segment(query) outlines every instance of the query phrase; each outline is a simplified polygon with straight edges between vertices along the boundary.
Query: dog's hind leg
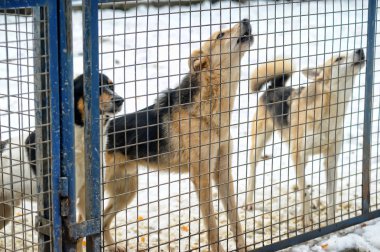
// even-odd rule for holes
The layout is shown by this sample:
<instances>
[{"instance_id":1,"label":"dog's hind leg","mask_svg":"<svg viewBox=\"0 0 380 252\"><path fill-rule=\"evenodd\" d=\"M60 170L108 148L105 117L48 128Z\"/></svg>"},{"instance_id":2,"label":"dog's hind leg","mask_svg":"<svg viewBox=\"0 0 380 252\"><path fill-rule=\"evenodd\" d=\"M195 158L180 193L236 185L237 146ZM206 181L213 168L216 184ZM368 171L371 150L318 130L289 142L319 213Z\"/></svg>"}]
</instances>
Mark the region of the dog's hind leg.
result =
<instances>
[{"instance_id":1,"label":"dog's hind leg","mask_svg":"<svg viewBox=\"0 0 380 252\"><path fill-rule=\"evenodd\" d=\"M305 186L305 163L306 155L305 151L300 148L303 147L303 141L292 141L290 148L292 158L296 165L296 178L299 190L300 190L300 198L302 206L301 212L303 216L303 222L305 227L308 227L311 223L311 198L309 190Z\"/></svg>"},{"instance_id":2,"label":"dog's hind leg","mask_svg":"<svg viewBox=\"0 0 380 252\"><path fill-rule=\"evenodd\" d=\"M18 199L14 199L12 203L12 198L18 198L22 196L17 193L3 192L1 196L0 197L0 230L6 226L12 219L14 216L14 207L20 205L20 200Z\"/></svg>"},{"instance_id":3,"label":"dog's hind leg","mask_svg":"<svg viewBox=\"0 0 380 252\"><path fill-rule=\"evenodd\" d=\"M252 129L251 134L252 134L251 141L250 162L250 170L248 179L248 183L246 203L246 210L254 210L254 194L256 183L256 166L258 162L262 160L262 153L264 149L266 142L271 138L274 129L273 122L271 118L265 118L269 116L263 104L259 104L258 110L255 115L252 125Z\"/></svg>"},{"instance_id":4,"label":"dog's hind leg","mask_svg":"<svg viewBox=\"0 0 380 252\"><path fill-rule=\"evenodd\" d=\"M212 202L211 197L211 184L210 163L216 164L215 163L215 159L208 160L202 159L203 161L194 162L190 164L190 178L194 185L198 196L201 211L205 226L207 230L208 237L208 241L211 246L211 250L215 252L219 251L223 252L224 251L223 247L219 244L218 230L214 214L215 213ZM211 167L215 167L212 164Z\"/></svg>"},{"instance_id":5,"label":"dog's hind leg","mask_svg":"<svg viewBox=\"0 0 380 252\"><path fill-rule=\"evenodd\" d=\"M239 251L246 251L245 247L245 243L244 234L240 222L238 214L238 210L236 202L236 197L235 195L233 178L231 170L231 157L228 152L232 150L232 145L226 144L220 147L219 156L217 160L216 166L216 170L214 174L214 179L219 191L222 202L224 207L227 211L227 214L230 225L231 230L235 238L237 249Z\"/></svg>"},{"instance_id":6,"label":"dog's hind leg","mask_svg":"<svg viewBox=\"0 0 380 252\"><path fill-rule=\"evenodd\" d=\"M327 156L325 157L324 164L326 170L327 192L327 218L328 224L334 224L335 222L335 211L336 203L335 199L336 187L337 172L336 168L338 157L340 153L341 147L341 142L335 142L337 143L333 143L328 146Z\"/></svg>"},{"instance_id":7,"label":"dog's hind leg","mask_svg":"<svg viewBox=\"0 0 380 252\"><path fill-rule=\"evenodd\" d=\"M115 239L112 236L110 226L113 220L115 220L116 214L123 209L127 208L128 204L133 200L137 192L138 185L137 168L138 163L134 162L126 161L127 159L125 156L119 153L106 153L106 161L105 184L104 188L109 198L106 206L104 212L103 228L104 234L104 245L106 250L119 251L125 251L127 248L116 245ZM116 236L116 229L114 233Z\"/></svg>"},{"instance_id":8,"label":"dog's hind leg","mask_svg":"<svg viewBox=\"0 0 380 252\"><path fill-rule=\"evenodd\" d=\"M0 229L4 228L10 221L13 216L14 211L14 207L13 206L6 203L1 203L0 206Z\"/></svg>"}]
</instances>

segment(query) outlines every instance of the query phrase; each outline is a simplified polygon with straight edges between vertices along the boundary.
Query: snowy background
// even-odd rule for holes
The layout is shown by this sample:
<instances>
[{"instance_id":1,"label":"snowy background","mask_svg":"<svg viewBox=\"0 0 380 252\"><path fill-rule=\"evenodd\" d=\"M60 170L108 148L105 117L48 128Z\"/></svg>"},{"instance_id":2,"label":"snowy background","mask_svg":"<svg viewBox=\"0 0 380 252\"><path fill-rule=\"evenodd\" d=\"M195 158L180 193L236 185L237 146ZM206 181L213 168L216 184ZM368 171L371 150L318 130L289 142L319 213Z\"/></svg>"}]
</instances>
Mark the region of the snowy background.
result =
<instances>
[{"instance_id":1,"label":"snowy background","mask_svg":"<svg viewBox=\"0 0 380 252\"><path fill-rule=\"evenodd\" d=\"M298 3L275 4L271 1L248 1L244 4L226 1L212 5L208 2L189 6L164 7L160 8L141 6L127 10L99 10L99 33L100 67L116 84L116 92L126 98L123 112L133 112L153 103L160 91L176 87L188 70L187 60L192 50L200 47L200 42L208 38L213 31L228 27L244 18L250 18L255 36L255 42L242 61L241 80L233 114L232 136L234 143L232 162L239 207L245 206L250 124L257 102L258 94L248 94L248 77L256 64L272 60L277 56L291 57L296 68L301 69L321 64L333 54L366 46L367 16L367 1L346 1L314 1ZM198 202L187 175L172 175L142 170L139 179L139 191L137 199L128 206L128 211L121 212L117 217L115 233L119 242L129 240L128 249L135 250L150 247L154 250L175 251L202 247L201 250L207 250L203 228L199 220ZM281 144L281 139L276 134L264 153L272 157L257 167L256 210L248 212L240 208L239 214L247 233L247 244L258 247L326 225L325 218L325 178L320 157L316 156L307 164L306 175L307 183L311 185L314 209L313 217L315 225L304 230L296 217L296 192L294 167L287 154L287 147ZM33 110L33 61L32 24L25 24L26 18L0 15L0 109L1 139L20 135L20 128L27 130L34 125ZM345 142L338 168L337 221L360 215L361 203L361 172L365 73L363 71L355 82L352 101L348 107L345 122ZM379 153L379 123L380 85L377 81L374 87L372 136L371 209L378 209L380 204ZM74 75L83 73L82 26L82 11L73 11ZM221 228L220 237L231 250L235 246L226 225L226 214L215 200L215 209L221 213L218 217ZM289 85L298 86L308 81L295 72ZM20 231L32 225L30 215L27 219L20 218L21 225L15 225L15 229ZM0 247L10 243L9 239L0 239ZM4 32L6 22L9 29L20 32ZM12 230L9 224L4 236L9 235ZM375 58L380 58L380 53L377 49ZM18 211L19 216L25 216L25 212ZM379 64L375 64L375 70L379 70ZM376 71L375 80L380 79ZM18 111L25 111L21 117Z\"/></svg>"}]
</instances>

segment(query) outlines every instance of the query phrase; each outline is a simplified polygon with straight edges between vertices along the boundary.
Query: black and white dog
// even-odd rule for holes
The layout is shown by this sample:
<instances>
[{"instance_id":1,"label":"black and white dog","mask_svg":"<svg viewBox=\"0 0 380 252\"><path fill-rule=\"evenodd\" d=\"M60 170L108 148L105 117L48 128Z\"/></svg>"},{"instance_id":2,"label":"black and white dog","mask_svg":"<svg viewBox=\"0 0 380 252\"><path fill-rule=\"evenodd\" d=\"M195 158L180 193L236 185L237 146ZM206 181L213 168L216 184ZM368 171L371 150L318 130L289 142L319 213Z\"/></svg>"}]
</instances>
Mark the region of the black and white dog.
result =
<instances>
[{"instance_id":1,"label":"black and white dog","mask_svg":"<svg viewBox=\"0 0 380 252\"><path fill-rule=\"evenodd\" d=\"M13 219L14 215L14 208L20 205L23 198L37 193L36 182L36 150L35 131L20 137L16 137L0 142L0 229ZM85 120L84 106L83 75L79 75L74 81L75 139L76 187L78 202L79 221L84 220L85 212L84 189L85 185L84 166L84 118ZM107 118L120 111L124 100L114 92L114 86L112 81L104 74L99 74L99 106L101 117L101 132L105 132Z\"/></svg>"}]
</instances>

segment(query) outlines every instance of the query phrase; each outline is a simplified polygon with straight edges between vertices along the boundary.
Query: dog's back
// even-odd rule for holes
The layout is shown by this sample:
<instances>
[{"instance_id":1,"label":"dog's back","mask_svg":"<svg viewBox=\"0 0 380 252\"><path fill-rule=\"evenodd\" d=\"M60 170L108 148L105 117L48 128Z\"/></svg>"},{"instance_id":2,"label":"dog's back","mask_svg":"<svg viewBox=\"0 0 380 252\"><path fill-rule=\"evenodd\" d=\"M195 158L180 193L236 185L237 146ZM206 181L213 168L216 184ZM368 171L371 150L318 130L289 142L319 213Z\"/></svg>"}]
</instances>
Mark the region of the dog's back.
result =
<instances>
[{"instance_id":1,"label":"dog's back","mask_svg":"<svg viewBox=\"0 0 380 252\"><path fill-rule=\"evenodd\" d=\"M129 160L134 160L154 162L158 162L158 156L160 156L160 161L163 162L165 157L161 155L169 152L169 125L172 120L173 111L191 108L192 105L198 105L193 101L199 94L200 88L199 77L199 73L189 73L183 79L178 87L168 90L152 105L133 113L123 115L111 120L107 127L107 152L118 152L127 156Z\"/></svg>"},{"instance_id":2,"label":"dog's back","mask_svg":"<svg viewBox=\"0 0 380 252\"><path fill-rule=\"evenodd\" d=\"M267 114L266 117L273 118L274 127L277 129L282 129L288 127L290 123L289 118L289 113L291 100L294 95L299 93L296 89L284 86L292 74L293 68L291 60L277 59L277 60L259 65L253 72L250 82L251 90L255 92L259 91L265 83L267 85L267 89L259 99L259 106L264 106Z\"/></svg>"}]
</instances>

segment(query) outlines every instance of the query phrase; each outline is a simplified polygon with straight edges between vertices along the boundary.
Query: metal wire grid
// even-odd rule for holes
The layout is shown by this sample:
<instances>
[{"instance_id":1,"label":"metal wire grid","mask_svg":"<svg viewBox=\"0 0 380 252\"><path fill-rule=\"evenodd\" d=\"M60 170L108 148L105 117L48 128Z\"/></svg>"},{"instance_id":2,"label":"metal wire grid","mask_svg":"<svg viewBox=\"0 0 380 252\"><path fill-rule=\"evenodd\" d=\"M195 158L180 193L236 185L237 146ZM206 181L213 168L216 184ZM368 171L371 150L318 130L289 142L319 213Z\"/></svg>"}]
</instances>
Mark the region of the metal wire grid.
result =
<instances>
[{"instance_id":1,"label":"metal wire grid","mask_svg":"<svg viewBox=\"0 0 380 252\"><path fill-rule=\"evenodd\" d=\"M49 93L49 87L42 88L41 84L36 82L45 79L48 73L44 70L39 72L35 72L35 62L41 62L48 59L46 40L36 37L37 27L46 31L48 24L33 19L33 11L29 8L23 9L14 9L0 10L0 110L1 140L3 144L1 152L1 197L0 202L2 227L6 223L6 227L0 229L0 251L38 251L38 245L42 243L48 244L51 240L39 240L35 218L39 211L50 211L51 206L45 208L41 207L37 208L37 202L42 199L43 194L50 195L50 189L37 195L37 179L49 179L50 173L40 177L34 174L28 160L26 149L27 148L26 139L35 130L36 120L36 113L44 113L50 111L50 104L45 105L41 102L36 106L36 99L43 97ZM50 135L50 121L45 121L37 127L43 134ZM39 140L37 136L36 145L28 146L35 150L43 145L50 149L50 140ZM41 159L38 153L34 165L43 163L50 167L50 154ZM46 48L42 55L36 55L36 48L42 45ZM48 222L42 226L47 230L51 228Z\"/></svg>"},{"instance_id":2,"label":"metal wire grid","mask_svg":"<svg viewBox=\"0 0 380 252\"><path fill-rule=\"evenodd\" d=\"M260 48L264 55L257 62L269 62L277 55L289 54L298 69L293 76L291 80L292 85L296 87L304 80L298 76L300 68L313 67L321 64L333 54L344 53L348 48L363 47L363 36L366 30L362 30L365 19L366 8L362 2L356 3L355 8L351 9L353 2L349 2L345 5L340 2L303 3L303 7L309 11L315 10L311 15L303 16L297 7L299 3L289 4L283 9L277 11L277 15L285 14L285 8L291 9L291 15L280 18L259 20L263 25L259 27L276 30L273 34L262 32L263 41L258 38ZM295 192L300 189L294 186L296 178L290 169L295 169L293 162L288 157L289 153L287 147L281 143L285 141L274 134L274 141L265 148L264 153L269 153L269 159L265 161L256 179L262 184L256 186L255 206L265 210L255 220L259 219L263 223L262 227L258 228L253 232L264 233L264 244L270 244L274 242L295 236L301 232L313 230L326 224L326 190L325 171L322 157L314 156L307 164L305 176L310 186L307 190L312 191L314 225L304 229L297 218L300 210L295 208L301 203ZM338 184L336 208L336 222L356 216L360 214L361 174L360 161L362 149L356 143L361 138L359 129L363 126L362 122L363 102L363 91L356 84L351 90L354 94L346 114L345 122L343 126L344 136L343 143L345 143L341 153L341 160L338 165ZM287 20L294 24L305 22L304 26L300 29L286 27ZM268 46L268 42L277 44L278 39L283 47L277 48L272 46ZM361 74L355 83L360 83L364 79ZM301 34L301 39L293 34L298 32ZM351 28L355 32L348 32ZM353 16L357 19L349 18Z\"/></svg>"},{"instance_id":3,"label":"metal wire grid","mask_svg":"<svg viewBox=\"0 0 380 252\"><path fill-rule=\"evenodd\" d=\"M249 94L247 87L252 70L258 63L269 62L279 55L292 58L295 68L291 83L296 88L309 83L299 75L302 68L320 65L333 55L357 48L365 48L365 25L367 21L367 3L363 1L314 1L300 3L250 2L240 5L230 2L172 7L155 8L149 5L126 10L114 9L103 9L99 11L100 69L114 81L116 93L126 98L122 114L135 112L152 104L164 90L176 87L188 71L187 61L192 50L198 48L219 26L230 27L242 18L250 19L255 35L255 43L241 64L242 73L231 124L231 140L235 145L229 156L232 161L233 179L238 198L237 204L241 222L245 230L247 247L256 248L326 226L326 185L323 159L317 155L307 162L305 177L312 195L314 225L304 227L299 219L301 202L298 195L303 192L296 184L295 168L283 139L274 133L272 142L267 143L264 153L269 157L257 167L255 195L255 211L246 211L242 208L246 201L248 168L251 164L249 157L252 135L250 131L253 114L257 107L257 100L263 93ZM139 168L138 179L139 185L135 199L116 218L111 232L119 244L133 250L147 249L169 251L196 249L208 249L198 200L188 175ZM361 158L363 149L361 145L363 121L364 79L362 70L351 89L353 94L345 115L343 146L337 168L338 172L335 208L337 214L334 223L361 215ZM234 249L234 243L226 221L226 212L221 206L213 185L213 201L218 225L219 239L225 248ZM81 13L74 13L74 20L80 18ZM104 201L113 199L104 194ZM376 166L372 166L372 171L377 173ZM376 188L371 194L378 194ZM373 155L379 156L373 149Z\"/></svg>"}]
</instances>

